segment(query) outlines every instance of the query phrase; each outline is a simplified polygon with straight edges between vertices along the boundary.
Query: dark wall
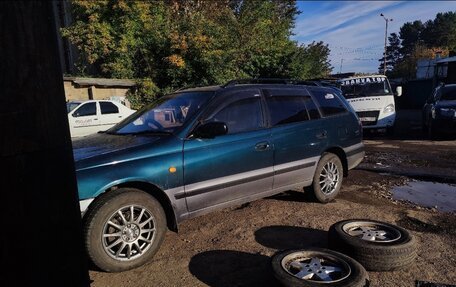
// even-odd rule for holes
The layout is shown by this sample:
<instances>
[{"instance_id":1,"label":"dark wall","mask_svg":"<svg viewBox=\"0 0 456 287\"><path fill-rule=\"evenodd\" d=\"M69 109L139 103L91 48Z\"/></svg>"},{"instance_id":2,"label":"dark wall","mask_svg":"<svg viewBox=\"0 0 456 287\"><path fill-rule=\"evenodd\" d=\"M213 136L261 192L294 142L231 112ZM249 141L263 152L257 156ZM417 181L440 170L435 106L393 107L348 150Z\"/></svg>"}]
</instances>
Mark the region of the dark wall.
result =
<instances>
[{"instance_id":1,"label":"dark wall","mask_svg":"<svg viewBox=\"0 0 456 287\"><path fill-rule=\"evenodd\" d=\"M429 97L433 90L433 79L428 79L426 80L413 80L409 81L403 85L403 95L400 97L396 97L396 104L399 109L421 109L425 103L427 98Z\"/></svg>"},{"instance_id":2,"label":"dark wall","mask_svg":"<svg viewBox=\"0 0 456 287\"><path fill-rule=\"evenodd\" d=\"M2 267L0 279L0 286L21 286L72 287L89 286L89 279L86 256L82 238L82 227L78 199L75 173L62 78L58 53L51 1L1 1L0 6L0 88L2 92L0 98L0 171L2 210L3 219L0 235L0 263Z\"/></svg>"}]
</instances>

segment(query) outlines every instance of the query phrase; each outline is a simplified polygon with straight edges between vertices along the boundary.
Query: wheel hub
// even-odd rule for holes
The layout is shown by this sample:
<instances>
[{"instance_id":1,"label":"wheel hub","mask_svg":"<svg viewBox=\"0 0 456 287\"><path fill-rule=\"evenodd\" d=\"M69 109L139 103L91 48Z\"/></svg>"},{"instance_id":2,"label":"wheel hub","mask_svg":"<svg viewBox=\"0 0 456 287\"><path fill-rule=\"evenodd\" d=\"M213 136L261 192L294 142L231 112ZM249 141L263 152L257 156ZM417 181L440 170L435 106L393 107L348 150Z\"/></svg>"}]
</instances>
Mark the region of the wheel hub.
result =
<instances>
[{"instance_id":1,"label":"wheel hub","mask_svg":"<svg viewBox=\"0 0 456 287\"><path fill-rule=\"evenodd\" d=\"M140 227L135 224L127 224L127 225L123 227L122 232L122 236L121 236L124 241L128 243L135 241L139 236L140 234Z\"/></svg>"},{"instance_id":2,"label":"wheel hub","mask_svg":"<svg viewBox=\"0 0 456 287\"><path fill-rule=\"evenodd\" d=\"M399 231L386 225L379 223L364 222L360 221L361 222L346 223L342 228L346 233L354 237L357 237L363 240L368 241L373 241L381 243L384 242L393 242L398 240L402 237Z\"/></svg>"},{"instance_id":3,"label":"wheel hub","mask_svg":"<svg viewBox=\"0 0 456 287\"><path fill-rule=\"evenodd\" d=\"M330 259L327 257L318 255L310 257L303 257L291 254L282 260L282 267L290 274L300 279L316 282L332 283L340 281L348 277L351 272L349 266L341 261L334 258Z\"/></svg>"}]
</instances>

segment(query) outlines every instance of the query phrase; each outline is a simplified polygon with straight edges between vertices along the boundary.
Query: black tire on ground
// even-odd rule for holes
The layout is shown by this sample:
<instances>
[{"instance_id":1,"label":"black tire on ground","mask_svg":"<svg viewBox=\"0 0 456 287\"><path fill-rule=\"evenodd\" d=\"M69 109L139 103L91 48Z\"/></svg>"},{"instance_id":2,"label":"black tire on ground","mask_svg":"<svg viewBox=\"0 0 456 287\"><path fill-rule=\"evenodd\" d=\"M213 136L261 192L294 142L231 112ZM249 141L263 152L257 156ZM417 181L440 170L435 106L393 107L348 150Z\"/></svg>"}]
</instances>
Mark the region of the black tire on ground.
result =
<instances>
[{"instance_id":1,"label":"black tire on ground","mask_svg":"<svg viewBox=\"0 0 456 287\"><path fill-rule=\"evenodd\" d=\"M273 256L271 262L274 276L283 286L294 287L320 287L324 286L333 287L361 287L368 286L369 282L368 274L361 264L349 257L336 251L326 249L312 248L313 249L291 250L281 251ZM329 261L341 263L339 266L344 266L344 272L338 273L329 273L333 282L323 281L318 276L318 271L312 269L312 274L306 279L302 279L294 276L308 267L309 258L318 258L329 259ZM294 269L290 263L294 261L298 261L298 267L303 267L303 269ZM323 268L316 268L324 272ZM324 267L324 261L320 261ZM337 264L330 263L332 266Z\"/></svg>"},{"instance_id":2,"label":"black tire on ground","mask_svg":"<svg viewBox=\"0 0 456 287\"><path fill-rule=\"evenodd\" d=\"M340 190L342 184L343 176L343 167L340 158L336 154L330 153L323 153L323 154L318 163L314 174L313 181L312 185L308 188L306 188L306 192L312 199L317 201L321 203L327 203L333 200L338 194ZM324 192L322 184L319 183L322 181L322 176L325 172L324 169L326 165L332 163L333 163L337 170L338 174L338 180L334 187L333 191L329 192Z\"/></svg>"},{"instance_id":3,"label":"black tire on ground","mask_svg":"<svg viewBox=\"0 0 456 287\"><path fill-rule=\"evenodd\" d=\"M95 201L93 207L90 208L84 218L84 233L86 249L90 260L100 269L107 272L120 272L138 267L149 261L160 247L167 229L165 212L159 202L152 196L140 190L131 188L119 188L103 195ZM113 234L118 233L119 235L104 237L103 234ZM114 244L118 241L120 242L109 249L110 244ZM116 212L121 210L123 218ZM122 254L130 254L130 259L126 255L122 258ZM107 223L109 221L117 225L118 227ZM112 251L110 254L106 249ZM118 254L115 253L117 247Z\"/></svg>"},{"instance_id":4,"label":"black tire on ground","mask_svg":"<svg viewBox=\"0 0 456 287\"><path fill-rule=\"evenodd\" d=\"M339 251L355 259L365 267L368 271L390 271L402 269L412 264L417 256L417 245L415 237L411 233L405 229L391 224L379 221L364 219L354 219L352 220L343 220L332 225L329 230L328 237L329 248ZM362 225L366 226L372 223L372 226L379 226L385 230L388 230L389 234L395 234L396 239L389 241L370 241L348 234L344 229L354 228L358 225ZM356 232L362 232L361 230ZM373 234L367 234L370 236Z\"/></svg>"}]
</instances>

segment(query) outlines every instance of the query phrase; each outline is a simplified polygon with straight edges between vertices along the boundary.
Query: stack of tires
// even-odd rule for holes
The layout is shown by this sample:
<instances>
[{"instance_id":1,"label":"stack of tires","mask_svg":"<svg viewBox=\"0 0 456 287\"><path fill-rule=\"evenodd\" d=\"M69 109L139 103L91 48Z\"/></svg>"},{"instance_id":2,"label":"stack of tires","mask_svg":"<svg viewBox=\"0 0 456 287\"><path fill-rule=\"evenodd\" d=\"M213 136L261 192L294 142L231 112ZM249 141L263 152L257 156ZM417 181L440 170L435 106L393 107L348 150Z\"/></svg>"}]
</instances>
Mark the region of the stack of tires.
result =
<instances>
[{"instance_id":1,"label":"stack of tires","mask_svg":"<svg viewBox=\"0 0 456 287\"><path fill-rule=\"evenodd\" d=\"M405 268L413 263L417 255L416 241L413 235L405 229L385 222L363 219L354 219L337 222L330 227L328 237L329 249L288 250L277 253L272 259L272 268L277 279L285 286L319 287L317 286L358 287L369 286L369 279L367 271L391 271Z\"/></svg>"}]
</instances>

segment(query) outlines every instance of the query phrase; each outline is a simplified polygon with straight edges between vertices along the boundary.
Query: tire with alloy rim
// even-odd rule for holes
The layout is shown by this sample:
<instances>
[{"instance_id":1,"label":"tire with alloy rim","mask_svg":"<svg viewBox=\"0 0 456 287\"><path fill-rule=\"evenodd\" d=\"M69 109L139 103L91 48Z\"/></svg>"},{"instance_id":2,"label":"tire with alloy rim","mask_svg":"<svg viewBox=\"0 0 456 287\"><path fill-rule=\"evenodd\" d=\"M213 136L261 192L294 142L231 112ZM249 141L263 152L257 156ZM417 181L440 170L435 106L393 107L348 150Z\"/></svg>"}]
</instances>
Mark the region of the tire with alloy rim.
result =
<instances>
[{"instance_id":1,"label":"tire with alloy rim","mask_svg":"<svg viewBox=\"0 0 456 287\"><path fill-rule=\"evenodd\" d=\"M280 252L272 257L272 267L274 275L284 286L319 287L323 286L340 287L359 287L368 286L368 275L363 266L353 259L345 255L335 251L315 248L316 249L294 250L288 250Z\"/></svg>"},{"instance_id":2,"label":"tire with alloy rim","mask_svg":"<svg viewBox=\"0 0 456 287\"><path fill-rule=\"evenodd\" d=\"M321 158L316 168L311 189L310 189L312 197L319 202L323 203L327 203L333 200L338 194L340 190L342 184L343 174L343 169L342 164L340 158L336 155L332 153L324 153Z\"/></svg>"},{"instance_id":3,"label":"tire with alloy rim","mask_svg":"<svg viewBox=\"0 0 456 287\"><path fill-rule=\"evenodd\" d=\"M352 257L362 264L367 270L374 271L390 271L405 268L413 263L417 255L416 241L414 236L410 232L403 228L387 223L379 221L364 219L354 219L341 221L334 224L330 227L328 237L329 247Z\"/></svg>"},{"instance_id":4,"label":"tire with alloy rim","mask_svg":"<svg viewBox=\"0 0 456 287\"><path fill-rule=\"evenodd\" d=\"M109 192L98 199L85 217L84 233L87 252L92 262L100 269L107 272L120 272L138 267L149 261L159 248L166 232L166 219L164 211L159 202L150 195L138 189L126 188L120 188Z\"/></svg>"}]
</instances>

